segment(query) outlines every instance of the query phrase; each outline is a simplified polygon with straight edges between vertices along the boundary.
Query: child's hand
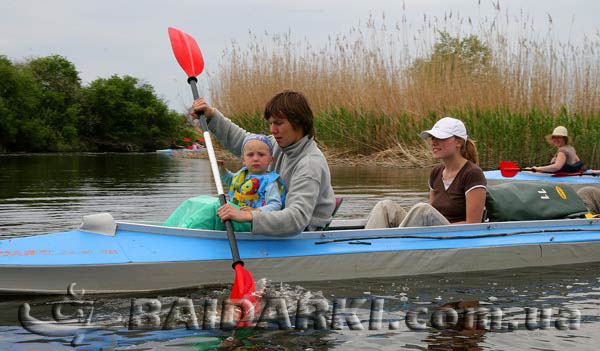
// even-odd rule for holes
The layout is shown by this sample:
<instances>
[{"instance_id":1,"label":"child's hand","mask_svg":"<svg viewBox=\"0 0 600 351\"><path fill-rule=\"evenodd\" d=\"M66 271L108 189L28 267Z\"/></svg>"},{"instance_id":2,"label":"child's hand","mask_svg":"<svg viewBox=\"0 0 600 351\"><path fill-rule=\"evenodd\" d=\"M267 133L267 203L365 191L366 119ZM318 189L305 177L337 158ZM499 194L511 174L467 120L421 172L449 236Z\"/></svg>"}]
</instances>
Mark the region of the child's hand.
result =
<instances>
[{"instance_id":1,"label":"child's hand","mask_svg":"<svg viewBox=\"0 0 600 351\"><path fill-rule=\"evenodd\" d=\"M221 160L217 160L217 164L219 169L223 170L225 167L225 161Z\"/></svg>"}]
</instances>

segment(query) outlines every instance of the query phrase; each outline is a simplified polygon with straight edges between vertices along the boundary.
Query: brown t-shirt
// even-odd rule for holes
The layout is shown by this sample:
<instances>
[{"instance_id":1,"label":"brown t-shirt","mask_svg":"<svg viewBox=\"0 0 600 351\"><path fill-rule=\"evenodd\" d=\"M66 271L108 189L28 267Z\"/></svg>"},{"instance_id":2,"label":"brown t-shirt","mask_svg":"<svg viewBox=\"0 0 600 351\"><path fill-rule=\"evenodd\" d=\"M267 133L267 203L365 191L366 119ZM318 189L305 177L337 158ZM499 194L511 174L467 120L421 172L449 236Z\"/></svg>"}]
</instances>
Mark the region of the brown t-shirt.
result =
<instances>
[{"instance_id":1,"label":"brown t-shirt","mask_svg":"<svg viewBox=\"0 0 600 351\"><path fill-rule=\"evenodd\" d=\"M443 175L444 165L439 165L433 168L430 174L429 185L433 193L431 205L439 211L448 221L452 223L466 220L466 193L471 190L478 187L486 187L487 183L486 179L481 169L475 164L468 160L457 174L446 191L443 181Z\"/></svg>"}]
</instances>

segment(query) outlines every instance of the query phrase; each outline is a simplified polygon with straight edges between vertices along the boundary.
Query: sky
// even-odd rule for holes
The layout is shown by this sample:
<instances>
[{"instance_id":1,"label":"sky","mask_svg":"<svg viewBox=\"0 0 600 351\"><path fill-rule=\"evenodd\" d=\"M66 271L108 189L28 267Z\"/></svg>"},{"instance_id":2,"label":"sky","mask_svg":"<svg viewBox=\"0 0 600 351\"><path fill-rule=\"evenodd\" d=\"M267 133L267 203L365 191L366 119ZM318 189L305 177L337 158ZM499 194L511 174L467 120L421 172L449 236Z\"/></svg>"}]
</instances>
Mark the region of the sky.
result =
<instances>
[{"instance_id":1,"label":"sky","mask_svg":"<svg viewBox=\"0 0 600 351\"><path fill-rule=\"evenodd\" d=\"M315 48L324 45L330 36L347 32L350 28L366 21L370 14L380 17L383 13L391 23L398 22L404 14L408 21L422 22L423 15L441 17L450 12L474 18L493 15L493 2L482 0L304 0L300 1L254 0L241 1L223 0L174 0L168 1L142 0L55 0L51 1L17 0L0 0L0 54L14 61L57 54L65 57L75 65L84 84L116 74L133 76L155 87L157 95L165 100L172 109L182 113L191 103L192 96L186 81L186 76L174 58L166 30L170 25L193 36L201 48L205 62L205 72L216 72L223 50L235 41L243 46L250 40L249 31L256 33L277 33L290 31L295 38L308 40ZM522 11L532 17L535 25L539 25L542 30L548 27L548 15L552 18L553 32L562 39L580 41L584 35L595 36L598 30L597 17L600 12L600 0L507 0L499 2L504 12L515 15ZM200 77L201 85L207 89L206 75Z\"/></svg>"}]
</instances>

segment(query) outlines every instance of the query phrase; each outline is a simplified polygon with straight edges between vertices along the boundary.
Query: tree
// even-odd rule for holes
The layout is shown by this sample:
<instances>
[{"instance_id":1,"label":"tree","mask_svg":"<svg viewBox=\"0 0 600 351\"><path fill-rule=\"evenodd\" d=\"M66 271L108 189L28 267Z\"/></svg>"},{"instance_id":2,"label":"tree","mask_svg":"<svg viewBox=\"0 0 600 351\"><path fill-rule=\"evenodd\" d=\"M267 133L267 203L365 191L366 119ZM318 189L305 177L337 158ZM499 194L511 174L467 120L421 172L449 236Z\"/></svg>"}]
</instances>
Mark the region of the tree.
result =
<instances>
[{"instance_id":1,"label":"tree","mask_svg":"<svg viewBox=\"0 0 600 351\"><path fill-rule=\"evenodd\" d=\"M27 150L27 142L22 139L23 129L26 124L32 124L31 120L35 114L39 106L40 91L36 84L34 79L30 72L19 69L9 60L4 56L0 56L0 150Z\"/></svg>"},{"instance_id":2,"label":"tree","mask_svg":"<svg viewBox=\"0 0 600 351\"><path fill-rule=\"evenodd\" d=\"M488 66L491 55L491 49L481 42L476 35L471 35L465 38L453 37L447 32L440 32L440 36L438 40L434 45L433 52L429 58L425 59L416 59L413 64L412 69L417 72L428 71L454 71L459 70L463 72L478 73Z\"/></svg>"},{"instance_id":3,"label":"tree","mask_svg":"<svg viewBox=\"0 0 600 351\"><path fill-rule=\"evenodd\" d=\"M113 76L107 79L98 79L83 89L76 67L64 57L56 55L42 58L35 58L17 65L0 54L0 151L69 151L82 150L121 151L152 150L163 147L171 140L183 135L193 135L192 130L186 130L184 117L168 109L165 103L155 95L153 87L148 84L142 84L135 78Z\"/></svg>"},{"instance_id":4,"label":"tree","mask_svg":"<svg viewBox=\"0 0 600 351\"><path fill-rule=\"evenodd\" d=\"M94 81L87 87L83 89L83 105L86 112L86 119L82 120L79 126L80 133L88 138L99 151L117 151L154 150L157 145L162 145L165 139L169 139L178 134L178 128L182 125L184 117L168 109L166 104L155 95L153 87L148 84L142 84L136 78L128 76L121 77L114 75L107 79L101 78Z\"/></svg>"},{"instance_id":5,"label":"tree","mask_svg":"<svg viewBox=\"0 0 600 351\"><path fill-rule=\"evenodd\" d=\"M41 92L40 109L38 113L38 122L48 129L45 138L46 149L53 151L60 151L79 150L81 146L78 139L77 126L80 118L81 88L81 80L75 66L64 57L57 55L47 57L32 59L25 65L25 69L30 70Z\"/></svg>"},{"instance_id":6,"label":"tree","mask_svg":"<svg viewBox=\"0 0 600 351\"><path fill-rule=\"evenodd\" d=\"M33 59L29 61L27 65L32 72L38 84L48 95L46 103L55 103L56 109L79 102L81 86L81 80L77 71L74 65L64 57L57 55L46 57Z\"/></svg>"}]
</instances>

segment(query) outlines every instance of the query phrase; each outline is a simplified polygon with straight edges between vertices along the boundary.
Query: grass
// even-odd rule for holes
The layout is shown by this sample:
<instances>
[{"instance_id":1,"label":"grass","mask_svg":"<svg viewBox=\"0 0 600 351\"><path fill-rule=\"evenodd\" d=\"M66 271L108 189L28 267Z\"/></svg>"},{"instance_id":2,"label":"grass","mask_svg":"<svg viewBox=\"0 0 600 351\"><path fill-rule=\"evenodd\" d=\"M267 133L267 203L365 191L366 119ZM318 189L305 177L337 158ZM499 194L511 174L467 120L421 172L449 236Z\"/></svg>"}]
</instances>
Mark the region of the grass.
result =
<instances>
[{"instance_id":1,"label":"grass","mask_svg":"<svg viewBox=\"0 0 600 351\"><path fill-rule=\"evenodd\" d=\"M403 17L391 25L389 19L370 16L366 22L330 38L327 44L319 48L313 48L308 40L295 40L291 32L259 35L253 34L249 45L243 48L234 43L226 50L218 74L211 76L212 101L236 122L249 130L267 132L267 127L261 116L264 105L275 93L285 89L300 90L307 96L315 113L318 140L331 156L376 160L384 155L402 165L425 165L432 161L417 133L429 128L442 116L454 116L464 121L471 137L477 141L482 166L496 168L500 160L512 160L523 166L540 165L548 162L555 151L543 138L558 125L565 125L572 136L572 142L586 166L600 168L600 151L597 146L600 136L600 56L600 35L586 36L579 42L563 42L557 39L552 27L552 17L548 17L547 32L536 32L530 15L524 14L515 16L501 10L500 3L493 3L494 16L474 19L450 13L443 18L423 17L422 23L415 25Z\"/></svg>"}]
</instances>

